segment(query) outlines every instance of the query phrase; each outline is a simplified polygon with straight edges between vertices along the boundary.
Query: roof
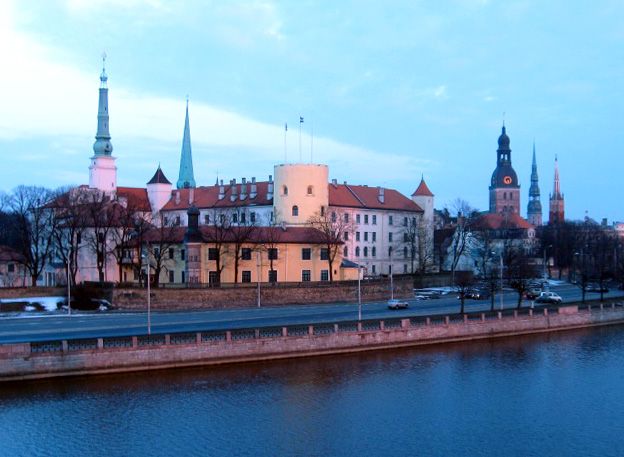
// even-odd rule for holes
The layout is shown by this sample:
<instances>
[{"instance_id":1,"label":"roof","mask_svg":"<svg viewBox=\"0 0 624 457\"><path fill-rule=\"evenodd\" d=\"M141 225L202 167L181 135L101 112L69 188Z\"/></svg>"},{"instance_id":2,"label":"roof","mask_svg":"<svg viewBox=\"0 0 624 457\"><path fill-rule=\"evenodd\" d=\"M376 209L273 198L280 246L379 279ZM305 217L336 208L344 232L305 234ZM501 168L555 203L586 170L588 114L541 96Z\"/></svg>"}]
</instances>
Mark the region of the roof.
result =
<instances>
[{"instance_id":1,"label":"roof","mask_svg":"<svg viewBox=\"0 0 624 457\"><path fill-rule=\"evenodd\" d=\"M358 208L367 209L378 209L423 212L422 208L401 193L393 189L357 185L337 184L332 184L329 184L329 206ZM382 189L384 193L383 204L378 198Z\"/></svg>"},{"instance_id":2,"label":"roof","mask_svg":"<svg viewBox=\"0 0 624 457\"><path fill-rule=\"evenodd\" d=\"M159 166L154 175L147 184L149 185L152 184L171 184L171 182L167 179L162 170L160 166Z\"/></svg>"},{"instance_id":3,"label":"roof","mask_svg":"<svg viewBox=\"0 0 624 457\"><path fill-rule=\"evenodd\" d=\"M425 182L424 178L421 178L421 181L418 187L411 196L422 196L433 197L434 195L430 190Z\"/></svg>"},{"instance_id":4,"label":"roof","mask_svg":"<svg viewBox=\"0 0 624 457\"><path fill-rule=\"evenodd\" d=\"M249 238L245 243L254 244L266 244L270 243L279 244L326 244L326 240L322 232L316 229L309 227L287 227L283 228L278 226L266 227L243 227L232 227L219 233L217 227L213 226L200 226L199 230L203 242L210 243L218 239L226 243L235 241L239 233L250 230L250 232L245 236ZM187 228L179 226L168 228L155 228L150 230L143 235L142 239L147 242L156 242L183 243ZM335 244L342 244L342 242L337 240Z\"/></svg>"},{"instance_id":5,"label":"roof","mask_svg":"<svg viewBox=\"0 0 624 457\"><path fill-rule=\"evenodd\" d=\"M140 211L147 212L151 211L151 207L146 189L144 188L121 187L117 187L117 198L124 198L127 200L128 206L136 209Z\"/></svg>"},{"instance_id":6,"label":"roof","mask_svg":"<svg viewBox=\"0 0 624 457\"><path fill-rule=\"evenodd\" d=\"M479 217L475 223L473 228L480 229L498 230L503 229L529 229L534 227L517 213L508 214L496 213L489 213Z\"/></svg>"},{"instance_id":7,"label":"roof","mask_svg":"<svg viewBox=\"0 0 624 457\"><path fill-rule=\"evenodd\" d=\"M255 183L257 192L255 197L251 198L250 192L252 183L246 182L246 198L243 200L240 199L242 184L237 182L236 186L237 197L233 202L231 198L232 192L232 185L224 185L224 198L219 200L219 186L215 185L211 186L203 186L192 189L178 189L172 193L172 197L163 207L162 211L187 210L192 204L201 209L217 207L266 206L270 206L274 203L272 198L267 198L269 181ZM179 198L175 197L179 194Z\"/></svg>"},{"instance_id":8,"label":"roof","mask_svg":"<svg viewBox=\"0 0 624 457\"><path fill-rule=\"evenodd\" d=\"M4 245L0 245L0 262L21 262L24 256L18 252L14 249L8 246Z\"/></svg>"}]
</instances>

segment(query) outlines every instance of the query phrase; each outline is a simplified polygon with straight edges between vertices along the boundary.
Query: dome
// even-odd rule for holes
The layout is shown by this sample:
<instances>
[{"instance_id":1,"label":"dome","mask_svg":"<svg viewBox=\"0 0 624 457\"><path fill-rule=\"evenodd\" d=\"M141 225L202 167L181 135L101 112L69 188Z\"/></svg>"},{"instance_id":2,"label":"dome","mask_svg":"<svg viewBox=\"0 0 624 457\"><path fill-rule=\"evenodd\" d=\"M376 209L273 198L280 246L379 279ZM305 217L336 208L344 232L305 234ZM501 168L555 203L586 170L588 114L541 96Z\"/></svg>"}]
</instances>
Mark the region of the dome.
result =
<instances>
[{"instance_id":1,"label":"dome","mask_svg":"<svg viewBox=\"0 0 624 457\"><path fill-rule=\"evenodd\" d=\"M504 125L503 124L502 131L502 132L498 139L498 140L499 149L509 149L510 144L510 140L506 133L506 129Z\"/></svg>"},{"instance_id":2,"label":"dome","mask_svg":"<svg viewBox=\"0 0 624 457\"><path fill-rule=\"evenodd\" d=\"M491 182L491 188L515 188L519 187L517 175L514 169L509 165L499 165L494 171L492 175Z\"/></svg>"}]
</instances>

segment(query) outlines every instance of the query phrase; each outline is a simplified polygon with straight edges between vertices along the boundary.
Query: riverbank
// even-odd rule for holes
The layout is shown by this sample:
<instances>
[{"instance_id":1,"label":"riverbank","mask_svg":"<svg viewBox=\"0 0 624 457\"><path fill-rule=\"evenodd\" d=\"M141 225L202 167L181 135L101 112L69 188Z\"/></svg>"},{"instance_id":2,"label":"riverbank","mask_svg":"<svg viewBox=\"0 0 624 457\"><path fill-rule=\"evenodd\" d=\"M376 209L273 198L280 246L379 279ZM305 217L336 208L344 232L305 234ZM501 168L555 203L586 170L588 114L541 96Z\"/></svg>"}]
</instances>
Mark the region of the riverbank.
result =
<instances>
[{"instance_id":1,"label":"riverbank","mask_svg":"<svg viewBox=\"0 0 624 457\"><path fill-rule=\"evenodd\" d=\"M538 310L526 309L492 313L477 313L449 316L422 317L327 324L254 328L223 331L170 334L155 334L144 336L66 340L0 345L0 381L10 381L45 378L162 369L180 367L234 363L357 352L402 347L466 341L624 323L624 302L614 302L609 305L589 306L581 310L577 305Z\"/></svg>"}]
</instances>

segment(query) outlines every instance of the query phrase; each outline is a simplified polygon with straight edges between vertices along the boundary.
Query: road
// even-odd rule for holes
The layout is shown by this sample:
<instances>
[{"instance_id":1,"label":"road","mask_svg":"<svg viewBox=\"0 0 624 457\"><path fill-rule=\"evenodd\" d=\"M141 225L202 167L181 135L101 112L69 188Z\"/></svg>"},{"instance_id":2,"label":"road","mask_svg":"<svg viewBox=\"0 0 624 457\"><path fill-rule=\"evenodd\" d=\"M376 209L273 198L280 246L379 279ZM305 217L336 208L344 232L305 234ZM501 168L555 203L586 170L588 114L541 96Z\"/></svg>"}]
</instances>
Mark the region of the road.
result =
<instances>
[{"instance_id":1,"label":"road","mask_svg":"<svg viewBox=\"0 0 624 457\"><path fill-rule=\"evenodd\" d=\"M174 333L274 326L281 326L358 320L358 304L324 304L220 310L177 312L152 312L151 317L151 333ZM147 334L146 312L131 312L114 311L99 313L75 313L71 316L55 314L23 317L0 317L0 343L30 342L63 339L127 336L135 336ZM382 319L451 314L458 313L460 305L455 293L439 299L429 300L408 300L410 307L406 310L388 310L385 302L374 302L362 304L362 319ZM581 296L579 289L573 285L551 286L551 290L556 292L567 302L580 300ZM466 311L486 311L490 309L490 300L466 300ZM504 309L515 308L517 301L516 292L507 291L503 295ZM624 296L624 291L611 291L604 298ZM599 294L588 294L587 299L599 299ZM495 302L496 310L501 309L498 295ZM523 307L530 306L530 301L523 301Z\"/></svg>"}]
</instances>

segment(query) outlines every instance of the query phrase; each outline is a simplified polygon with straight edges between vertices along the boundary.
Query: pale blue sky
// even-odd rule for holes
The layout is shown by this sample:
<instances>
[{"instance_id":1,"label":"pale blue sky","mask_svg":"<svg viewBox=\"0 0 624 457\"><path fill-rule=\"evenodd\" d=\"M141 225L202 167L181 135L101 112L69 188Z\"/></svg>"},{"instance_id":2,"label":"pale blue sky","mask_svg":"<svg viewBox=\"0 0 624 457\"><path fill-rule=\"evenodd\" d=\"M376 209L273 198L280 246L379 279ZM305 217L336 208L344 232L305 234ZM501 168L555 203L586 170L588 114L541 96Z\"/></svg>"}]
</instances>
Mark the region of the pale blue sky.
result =
<instances>
[{"instance_id":1,"label":"pale blue sky","mask_svg":"<svg viewBox=\"0 0 624 457\"><path fill-rule=\"evenodd\" d=\"M623 154L624 1L449 0L445 1L249 1L81 0L49 1L8 1L0 3L0 155L3 165L1 190L7 191L20 183L53 186L88 182L88 162L95 133L101 52L106 49L110 91L111 135L118 167L118 185L142 186L160 163L171 182L177 179L186 93L190 96L191 134L197 184L213 184L216 178L268 177L274 164L284 162L283 123L288 121L288 161L298 161L298 116L304 116L303 159L309 160L311 126L314 130L314 160L329 164L331 177L356 184L383 185L411 194L423 172L440 208L460 196L479 209L487 209L489 180L496 161L495 150L504 111L511 142L513 164L521 180L523 215L527 204L532 142L536 140L543 208L547 211L555 153L558 157L568 216L581 219L587 209L591 217L624 220L620 181L624 170Z\"/></svg>"}]
</instances>

